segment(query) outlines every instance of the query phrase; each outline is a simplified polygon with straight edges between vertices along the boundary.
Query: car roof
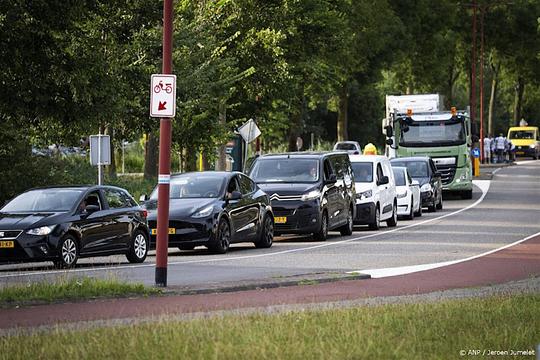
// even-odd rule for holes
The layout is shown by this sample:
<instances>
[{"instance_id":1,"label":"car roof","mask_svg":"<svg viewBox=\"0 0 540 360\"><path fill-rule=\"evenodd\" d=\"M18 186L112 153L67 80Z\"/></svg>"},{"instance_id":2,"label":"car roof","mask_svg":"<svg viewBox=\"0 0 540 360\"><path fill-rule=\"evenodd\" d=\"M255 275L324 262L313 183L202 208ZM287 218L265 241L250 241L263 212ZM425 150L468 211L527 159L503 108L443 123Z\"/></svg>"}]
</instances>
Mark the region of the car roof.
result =
<instances>
[{"instance_id":1,"label":"car roof","mask_svg":"<svg viewBox=\"0 0 540 360\"><path fill-rule=\"evenodd\" d=\"M393 161L400 161L404 162L415 161L429 161L430 159L430 157L426 156L415 156L413 157L409 157L395 158L391 159L391 163Z\"/></svg>"},{"instance_id":2,"label":"car roof","mask_svg":"<svg viewBox=\"0 0 540 360\"><path fill-rule=\"evenodd\" d=\"M309 159L310 158L316 159L338 154L342 154L347 155L347 152L343 151L335 151L313 152L308 151L304 152L289 152L283 153L267 154L259 156L257 159L279 158L283 159L288 158L305 158Z\"/></svg>"},{"instance_id":3,"label":"car roof","mask_svg":"<svg viewBox=\"0 0 540 360\"><path fill-rule=\"evenodd\" d=\"M214 175L217 177L221 176L222 177L230 177L236 174L241 174L240 172L232 171L218 171L209 170L205 171L196 171L181 173L177 173L171 174L171 177L178 177L188 175L200 174L209 175Z\"/></svg>"},{"instance_id":4,"label":"car roof","mask_svg":"<svg viewBox=\"0 0 540 360\"><path fill-rule=\"evenodd\" d=\"M349 155L349 156L351 163L360 162L373 162L380 161L389 160L386 156L382 155Z\"/></svg>"},{"instance_id":5,"label":"car roof","mask_svg":"<svg viewBox=\"0 0 540 360\"><path fill-rule=\"evenodd\" d=\"M355 141L338 141L340 142L336 142L335 145L340 144L346 143L349 144L359 144L359 142Z\"/></svg>"}]
</instances>

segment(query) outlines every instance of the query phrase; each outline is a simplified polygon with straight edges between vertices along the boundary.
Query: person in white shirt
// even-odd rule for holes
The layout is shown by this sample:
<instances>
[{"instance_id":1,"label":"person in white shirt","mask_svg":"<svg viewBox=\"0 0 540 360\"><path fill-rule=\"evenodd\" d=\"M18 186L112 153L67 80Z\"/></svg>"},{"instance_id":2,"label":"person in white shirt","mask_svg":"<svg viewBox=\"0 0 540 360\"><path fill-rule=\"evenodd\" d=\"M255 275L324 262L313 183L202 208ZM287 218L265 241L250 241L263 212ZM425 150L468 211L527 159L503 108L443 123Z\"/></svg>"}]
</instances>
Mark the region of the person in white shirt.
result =
<instances>
[{"instance_id":1,"label":"person in white shirt","mask_svg":"<svg viewBox=\"0 0 540 360\"><path fill-rule=\"evenodd\" d=\"M500 134L495 140L495 147L497 155L497 163L503 163L504 161L506 145L506 140L501 132Z\"/></svg>"},{"instance_id":2,"label":"person in white shirt","mask_svg":"<svg viewBox=\"0 0 540 360\"><path fill-rule=\"evenodd\" d=\"M490 163L491 153L491 140L490 136L486 136L488 137L484 137L483 142L483 163Z\"/></svg>"}]
</instances>

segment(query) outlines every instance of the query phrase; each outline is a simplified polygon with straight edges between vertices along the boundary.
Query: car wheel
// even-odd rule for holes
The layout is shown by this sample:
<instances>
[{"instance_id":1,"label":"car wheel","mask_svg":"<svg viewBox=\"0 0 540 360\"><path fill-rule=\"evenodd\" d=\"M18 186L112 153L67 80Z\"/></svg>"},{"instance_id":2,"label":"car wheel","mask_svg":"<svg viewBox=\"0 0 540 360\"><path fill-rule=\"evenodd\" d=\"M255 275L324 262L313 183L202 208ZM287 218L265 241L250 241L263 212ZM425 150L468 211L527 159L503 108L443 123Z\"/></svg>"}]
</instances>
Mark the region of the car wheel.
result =
<instances>
[{"instance_id":1,"label":"car wheel","mask_svg":"<svg viewBox=\"0 0 540 360\"><path fill-rule=\"evenodd\" d=\"M186 244L182 245L179 245L178 248L180 250L193 250L195 247L195 245L191 244Z\"/></svg>"},{"instance_id":2,"label":"car wheel","mask_svg":"<svg viewBox=\"0 0 540 360\"><path fill-rule=\"evenodd\" d=\"M54 260L54 264L56 268L69 268L74 267L78 259L79 251L77 240L71 235L66 235L60 242L58 248L58 259Z\"/></svg>"},{"instance_id":3,"label":"car wheel","mask_svg":"<svg viewBox=\"0 0 540 360\"><path fill-rule=\"evenodd\" d=\"M377 205L375 209L375 213L374 222L368 225L371 230L378 230L380 227L380 214L379 205Z\"/></svg>"},{"instance_id":4,"label":"car wheel","mask_svg":"<svg viewBox=\"0 0 540 360\"><path fill-rule=\"evenodd\" d=\"M461 198L464 199L472 199L472 189L470 190L466 190L461 193Z\"/></svg>"},{"instance_id":5,"label":"car wheel","mask_svg":"<svg viewBox=\"0 0 540 360\"><path fill-rule=\"evenodd\" d=\"M322 215L321 224L321 226L319 232L313 234L313 236L314 240L319 241L324 241L327 239L328 231L328 216L326 211L324 211Z\"/></svg>"},{"instance_id":6,"label":"car wheel","mask_svg":"<svg viewBox=\"0 0 540 360\"><path fill-rule=\"evenodd\" d=\"M393 227L397 226L397 204L395 203L394 202L392 215L386 222L388 227Z\"/></svg>"},{"instance_id":7,"label":"car wheel","mask_svg":"<svg viewBox=\"0 0 540 360\"><path fill-rule=\"evenodd\" d=\"M134 234L128 251L126 257L130 263L142 263L146 259L148 251L149 243L147 234L140 230L136 230Z\"/></svg>"},{"instance_id":8,"label":"car wheel","mask_svg":"<svg viewBox=\"0 0 540 360\"><path fill-rule=\"evenodd\" d=\"M212 252L222 254L226 253L229 249L231 236L230 232L230 228L228 223L226 219L222 218L219 223L217 233L215 239L215 243L211 244L209 248Z\"/></svg>"},{"instance_id":9,"label":"car wheel","mask_svg":"<svg viewBox=\"0 0 540 360\"><path fill-rule=\"evenodd\" d=\"M339 230L342 236L348 236L352 234L353 232L353 212L352 208L349 208L347 216L347 223L340 228Z\"/></svg>"},{"instance_id":10,"label":"car wheel","mask_svg":"<svg viewBox=\"0 0 540 360\"><path fill-rule=\"evenodd\" d=\"M423 212L421 204L419 204L418 211L413 214L417 217L421 217L422 216L422 212Z\"/></svg>"},{"instance_id":11,"label":"car wheel","mask_svg":"<svg viewBox=\"0 0 540 360\"><path fill-rule=\"evenodd\" d=\"M443 202L442 195L440 195L439 200L436 206L437 210L442 210L443 208Z\"/></svg>"},{"instance_id":12,"label":"car wheel","mask_svg":"<svg viewBox=\"0 0 540 360\"><path fill-rule=\"evenodd\" d=\"M271 217L267 215L266 215L264 219L261 231L261 235L259 239L254 245L258 248L269 248L272 246L273 242L273 238L274 234L273 229L273 222Z\"/></svg>"},{"instance_id":13,"label":"car wheel","mask_svg":"<svg viewBox=\"0 0 540 360\"><path fill-rule=\"evenodd\" d=\"M411 198L410 206L410 210L409 214L405 217L407 218L405 219L412 220L414 219L415 213L413 209L414 203L412 195Z\"/></svg>"}]
</instances>

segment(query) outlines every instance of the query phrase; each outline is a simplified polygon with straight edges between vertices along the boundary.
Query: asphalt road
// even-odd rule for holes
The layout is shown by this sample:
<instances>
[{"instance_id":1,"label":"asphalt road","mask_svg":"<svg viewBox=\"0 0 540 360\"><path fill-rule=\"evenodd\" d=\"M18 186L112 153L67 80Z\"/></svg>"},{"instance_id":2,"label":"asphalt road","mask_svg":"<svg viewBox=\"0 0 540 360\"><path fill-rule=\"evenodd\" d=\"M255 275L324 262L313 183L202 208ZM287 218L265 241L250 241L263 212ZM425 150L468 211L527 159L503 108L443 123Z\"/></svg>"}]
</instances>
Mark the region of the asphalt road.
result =
<instances>
[{"instance_id":1,"label":"asphalt road","mask_svg":"<svg viewBox=\"0 0 540 360\"><path fill-rule=\"evenodd\" d=\"M332 232L327 242L314 242L308 237L278 237L271 249L256 249L250 244L234 244L227 255L212 255L202 248L191 251L179 251L171 249L169 255L168 286L191 289L226 286L286 279L319 276L340 276L353 271L435 263L462 259L493 250L540 232L540 161L532 161L500 169L490 181L479 181L475 187L472 200L444 199L444 210L433 213L424 212L423 216L412 221L398 221L398 228L383 228L378 231L370 231L362 227L356 228L352 236L344 237ZM24 283L76 276L91 276L140 282L150 285L154 284L154 256L150 255L144 264L132 265L122 256L81 259L76 269L61 271L53 270L49 263L0 265L0 286L13 283Z\"/></svg>"}]
</instances>

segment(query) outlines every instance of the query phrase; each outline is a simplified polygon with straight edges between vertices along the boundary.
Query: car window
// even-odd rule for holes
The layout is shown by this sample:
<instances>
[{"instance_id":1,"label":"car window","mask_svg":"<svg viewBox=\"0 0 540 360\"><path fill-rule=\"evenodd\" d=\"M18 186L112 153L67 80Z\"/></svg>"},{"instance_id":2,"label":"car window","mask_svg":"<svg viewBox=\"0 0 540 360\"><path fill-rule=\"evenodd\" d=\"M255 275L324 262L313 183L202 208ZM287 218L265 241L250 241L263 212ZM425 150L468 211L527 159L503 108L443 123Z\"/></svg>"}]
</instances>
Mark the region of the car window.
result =
<instances>
[{"instance_id":1,"label":"car window","mask_svg":"<svg viewBox=\"0 0 540 360\"><path fill-rule=\"evenodd\" d=\"M329 159L334 170L337 179L343 179L344 177L344 164L341 156L334 156Z\"/></svg>"},{"instance_id":2,"label":"car window","mask_svg":"<svg viewBox=\"0 0 540 360\"><path fill-rule=\"evenodd\" d=\"M296 158L261 158L256 161L250 171L249 176L258 183L272 183L276 182L303 183L313 183L319 181L319 161L315 159Z\"/></svg>"},{"instance_id":3,"label":"car window","mask_svg":"<svg viewBox=\"0 0 540 360\"><path fill-rule=\"evenodd\" d=\"M370 162L355 162L351 164L354 171L354 176L355 182L360 182L369 183L373 181L373 164Z\"/></svg>"},{"instance_id":4,"label":"car window","mask_svg":"<svg viewBox=\"0 0 540 360\"><path fill-rule=\"evenodd\" d=\"M358 150L357 146L353 143L337 143L335 147L336 150Z\"/></svg>"},{"instance_id":5,"label":"car window","mask_svg":"<svg viewBox=\"0 0 540 360\"><path fill-rule=\"evenodd\" d=\"M325 180L329 180L331 175L334 174L334 170L329 160L330 159L325 159L324 162L324 172Z\"/></svg>"},{"instance_id":6,"label":"car window","mask_svg":"<svg viewBox=\"0 0 540 360\"><path fill-rule=\"evenodd\" d=\"M135 206L132 202L132 199L124 192L120 190L114 189L104 189L104 194L110 209L123 208Z\"/></svg>"},{"instance_id":7,"label":"car window","mask_svg":"<svg viewBox=\"0 0 540 360\"><path fill-rule=\"evenodd\" d=\"M85 196L85 197L80 203L78 207L78 211L81 212L87 207L85 206L91 205L98 206L99 210L102 210L103 208L100 196L99 197L99 193L96 189L96 191L93 191Z\"/></svg>"},{"instance_id":8,"label":"car window","mask_svg":"<svg viewBox=\"0 0 540 360\"><path fill-rule=\"evenodd\" d=\"M403 170L401 169L393 169L394 179L395 177L395 182L396 186L402 186L406 185L405 178L405 174Z\"/></svg>"},{"instance_id":9,"label":"car window","mask_svg":"<svg viewBox=\"0 0 540 360\"><path fill-rule=\"evenodd\" d=\"M383 173L382 168L380 163L377 163L377 181L381 181L383 176L384 176Z\"/></svg>"},{"instance_id":10,"label":"car window","mask_svg":"<svg viewBox=\"0 0 540 360\"><path fill-rule=\"evenodd\" d=\"M240 188L238 184L237 177L235 176L230 180L227 190L228 193L232 193L234 191L240 191Z\"/></svg>"},{"instance_id":11,"label":"car window","mask_svg":"<svg viewBox=\"0 0 540 360\"><path fill-rule=\"evenodd\" d=\"M255 186L253 182L247 177L242 175L239 176L240 180L240 188L243 195L249 194L255 191Z\"/></svg>"}]
</instances>

